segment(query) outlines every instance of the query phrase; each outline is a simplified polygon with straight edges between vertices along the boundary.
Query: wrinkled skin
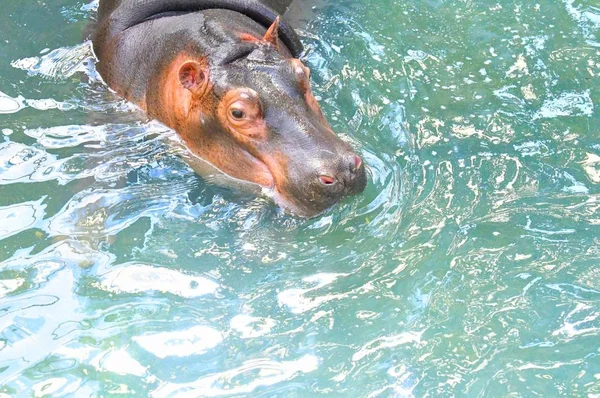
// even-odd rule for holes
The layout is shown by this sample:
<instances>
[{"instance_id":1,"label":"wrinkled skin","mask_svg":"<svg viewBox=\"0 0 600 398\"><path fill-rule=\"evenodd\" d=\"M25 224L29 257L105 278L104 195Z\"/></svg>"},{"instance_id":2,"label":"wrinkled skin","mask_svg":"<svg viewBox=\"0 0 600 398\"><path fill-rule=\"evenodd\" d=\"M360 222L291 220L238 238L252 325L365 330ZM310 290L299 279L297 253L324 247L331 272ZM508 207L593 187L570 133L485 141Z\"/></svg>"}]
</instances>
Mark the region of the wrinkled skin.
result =
<instances>
[{"instance_id":1,"label":"wrinkled skin","mask_svg":"<svg viewBox=\"0 0 600 398\"><path fill-rule=\"evenodd\" d=\"M216 9L165 15L121 29L114 27L119 14L126 4L130 12L135 11L125 0L103 0L100 6L99 24L93 42L95 51L99 59L98 68L105 81L118 93L147 111L150 115L177 131L192 154L206 161L233 178L260 186L281 206L299 215L313 216L322 212L347 195L360 193L366 185L365 165L350 146L333 133L310 89L310 72L292 53L278 35L278 19L268 29L240 12ZM188 4L195 0L179 0Z\"/></svg>"}]
</instances>

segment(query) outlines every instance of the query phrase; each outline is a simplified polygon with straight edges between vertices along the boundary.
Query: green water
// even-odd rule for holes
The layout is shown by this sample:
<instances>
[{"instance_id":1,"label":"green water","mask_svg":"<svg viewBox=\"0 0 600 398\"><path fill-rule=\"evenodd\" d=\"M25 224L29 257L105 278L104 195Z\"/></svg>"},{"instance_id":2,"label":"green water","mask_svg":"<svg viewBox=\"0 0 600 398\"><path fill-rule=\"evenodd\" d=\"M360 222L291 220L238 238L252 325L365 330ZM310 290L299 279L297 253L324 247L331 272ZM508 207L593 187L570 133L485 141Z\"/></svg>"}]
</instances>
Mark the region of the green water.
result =
<instances>
[{"instance_id":1,"label":"green water","mask_svg":"<svg viewBox=\"0 0 600 398\"><path fill-rule=\"evenodd\" d=\"M347 200L319 218L304 220L282 214L269 201L209 185L198 178L180 158L174 134L112 94L97 78L83 32L96 5L73 0L39 1L3 0L0 22L0 396L227 396L472 397L600 397L600 110L600 5L597 0L509 1L320 1L311 13L296 14L317 93L334 128L356 147L368 165L370 183L364 194Z\"/></svg>"}]
</instances>

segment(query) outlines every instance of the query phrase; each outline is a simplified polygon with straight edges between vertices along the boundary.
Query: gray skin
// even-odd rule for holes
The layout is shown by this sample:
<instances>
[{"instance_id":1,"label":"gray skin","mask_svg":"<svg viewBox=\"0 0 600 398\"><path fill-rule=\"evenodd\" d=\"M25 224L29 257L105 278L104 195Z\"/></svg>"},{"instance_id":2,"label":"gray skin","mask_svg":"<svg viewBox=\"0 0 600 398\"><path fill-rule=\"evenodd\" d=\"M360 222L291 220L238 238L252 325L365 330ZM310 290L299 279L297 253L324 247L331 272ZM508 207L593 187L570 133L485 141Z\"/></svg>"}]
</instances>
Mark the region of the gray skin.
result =
<instances>
[{"instance_id":1,"label":"gray skin","mask_svg":"<svg viewBox=\"0 0 600 398\"><path fill-rule=\"evenodd\" d=\"M108 85L129 100L143 106L149 114L178 131L192 154L209 162L233 177L254 184L253 178L246 178L253 171L243 162L246 157L265 165L274 177L273 186L261 186L270 191L278 204L298 215L313 216L322 212L346 196L362 192L367 184L364 164L348 144L334 134L317 106L307 98L307 89L299 79L292 58L299 56L303 48L291 27L283 22L280 27L278 46L240 40L241 32L261 39L272 21L289 8L290 0L253 1L247 0L101 0L96 31L93 37L94 50L99 60L98 70ZM206 111L196 116L203 121L197 131L187 131L185 125L171 122L163 88L159 83L165 72L182 53L196 55L206 60L211 88L211 101L217 103L235 88L252 89L259 96L267 136L260 140L241 139L226 128L220 118ZM207 147L213 148L213 153L202 152ZM334 182L323 180L323 176L330 177Z\"/></svg>"}]
</instances>

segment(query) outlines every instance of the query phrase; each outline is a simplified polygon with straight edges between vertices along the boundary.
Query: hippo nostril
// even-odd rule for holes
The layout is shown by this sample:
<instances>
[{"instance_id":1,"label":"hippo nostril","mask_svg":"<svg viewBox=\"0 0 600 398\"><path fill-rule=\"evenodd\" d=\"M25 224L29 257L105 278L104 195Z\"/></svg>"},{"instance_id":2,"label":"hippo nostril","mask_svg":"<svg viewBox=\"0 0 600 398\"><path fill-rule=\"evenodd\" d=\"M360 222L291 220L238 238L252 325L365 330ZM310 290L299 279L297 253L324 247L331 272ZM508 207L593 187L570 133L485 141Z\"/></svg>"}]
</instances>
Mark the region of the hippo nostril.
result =
<instances>
[{"instance_id":1,"label":"hippo nostril","mask_svg":"<svg viewBox=\"0 0 600 398\"><path fill-rule=\"evenodd\" d=\"M354 155L354 169L357 170L359 169L362 164L362 160L361 159L358 155Z\"/></svg>"},{"instance_id":2,"label":"hippo nostril","mask_svg":"<svg viewBox=\"0 0 600 398\"><path fill-rule=\"evenodd\" d=\"M327 175L323 175L319 176L319 181L324 185L333 185L336 181L336 179Z\"/></svg>"},{"instance_id":3,"label":"hippo nostril","mask_svg":"<svg viewBox=\"0 0 600 398\"><path fill-rule=\"evenodd\" d=\"M350 172L353 175L361 168L362 164L362 160L359 156L355 154L351 154L350 156L346 157L346 161Z\"/></svg>"}]
</instances>

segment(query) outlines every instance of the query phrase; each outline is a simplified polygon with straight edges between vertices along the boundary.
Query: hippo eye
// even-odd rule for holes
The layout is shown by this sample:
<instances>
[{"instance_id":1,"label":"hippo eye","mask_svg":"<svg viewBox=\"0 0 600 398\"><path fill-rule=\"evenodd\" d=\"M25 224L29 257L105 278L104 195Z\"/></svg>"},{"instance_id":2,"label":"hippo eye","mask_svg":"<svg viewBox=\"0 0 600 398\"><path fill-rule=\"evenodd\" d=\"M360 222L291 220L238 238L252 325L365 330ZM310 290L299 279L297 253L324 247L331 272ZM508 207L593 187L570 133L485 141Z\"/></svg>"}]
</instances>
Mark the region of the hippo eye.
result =
<instances>
[{"instance_id":1,"label":"hippo eye","mask_svg":"<svg viewBox=\"0 0 600 398\"><path fill-rule=\"evenodd\" d=\"M231 116L235 119L240 120L246 117L245 113L242 110L238 109L232 109L231 112Z\"/></svg>"},{"instance_id":2,"label":"hippo eye","mask_svg":"<svg viewBox=\"0 0 600 398\"><path fill-rule=\"evenodd\" d=\"M219 104L218 113L219 118L223 126L238 137L242 135L252 138L259 139L264 138L266 130L266 125L263 118L262 105L257 92L247 88L239 88L232 90L225 95Z\"/></svg>"},{"instance_id":3,"label":"hippo eye","mask_svg":"<svg viewBox=\"0 0 600 398\"><path fill-rule=\"evenodd\" d=\"M242 93L235 102L228 106L228 114L230 122L240 125L252 122L258 120L261 116L261 109L260 104L256 98L248 96Z\"/></svg>"}]
</instances>

